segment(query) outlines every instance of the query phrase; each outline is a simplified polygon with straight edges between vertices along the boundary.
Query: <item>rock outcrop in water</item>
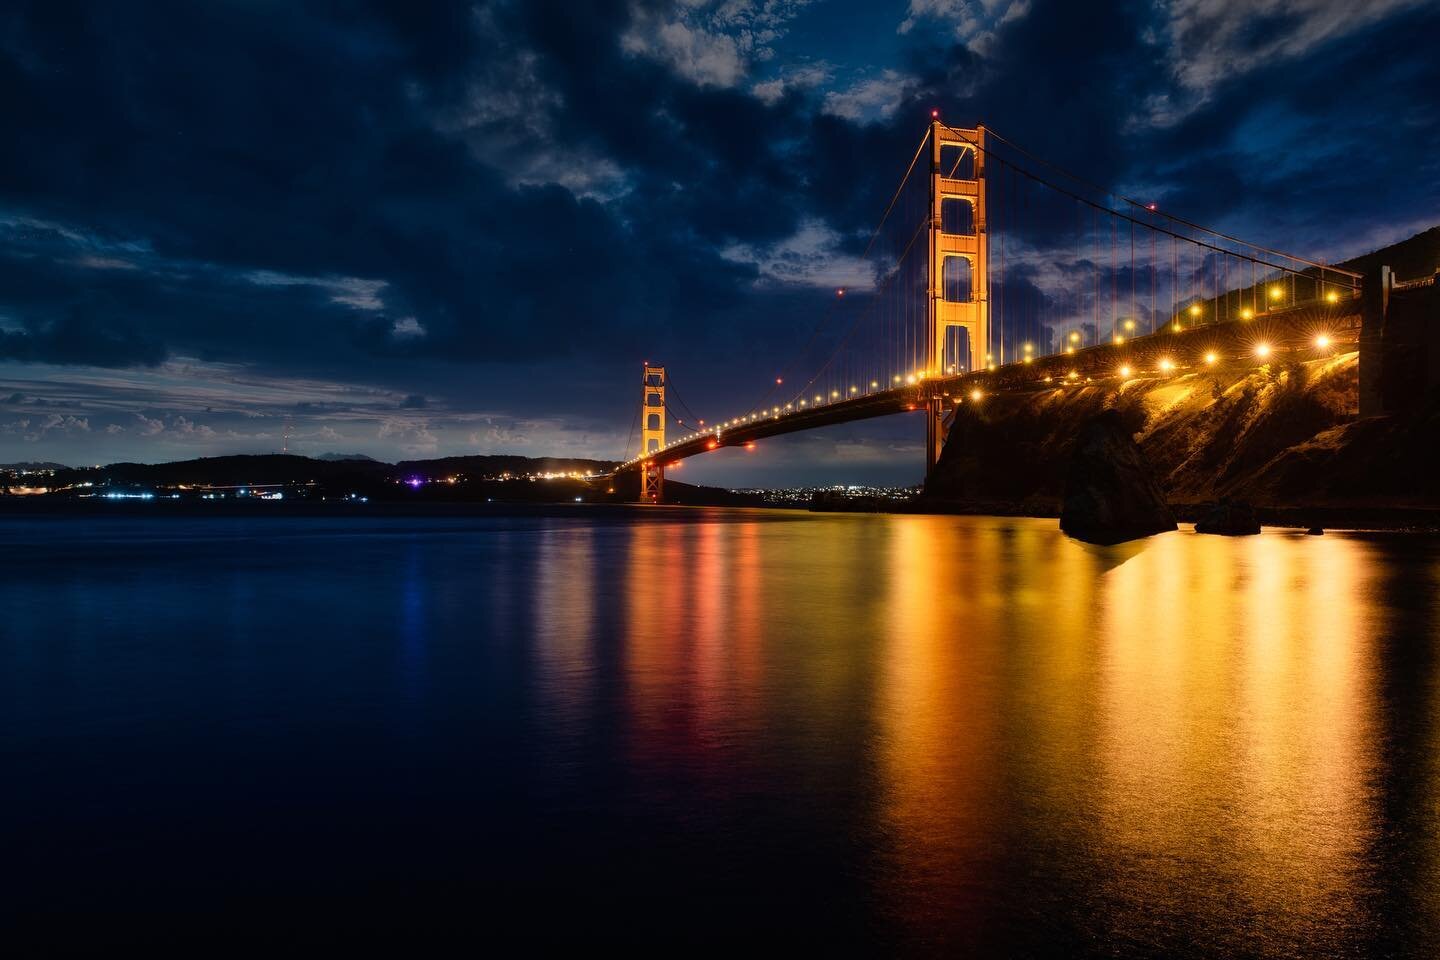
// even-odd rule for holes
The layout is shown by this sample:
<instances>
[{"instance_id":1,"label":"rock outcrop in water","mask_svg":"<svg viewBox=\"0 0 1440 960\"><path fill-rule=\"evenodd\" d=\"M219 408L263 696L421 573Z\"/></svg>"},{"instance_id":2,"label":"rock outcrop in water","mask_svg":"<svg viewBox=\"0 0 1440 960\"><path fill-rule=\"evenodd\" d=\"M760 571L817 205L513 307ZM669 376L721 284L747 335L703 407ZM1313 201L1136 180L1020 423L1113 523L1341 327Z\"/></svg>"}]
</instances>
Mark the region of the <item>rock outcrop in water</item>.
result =
<instances>
[{"instance_id":1,"label":"rock outcrop in water","mask_svg":"<svg viewBox=\"0 0 1440 960\"><path fill-rule=\"evenodd\" d=\"M1256 535L1262 531L1253 507L1247 503L1222 501L1211 508L1195 525L1195 532L1203 534L1214 534L1230 536Z\"/></svg>"},{"instance_id":2,"label":"rock outcrop in water","mask_svg":"<svg viewBox=\"0 0 1440 960\"><path fill-rule=\"evenodd\" d=\"M1176 529L1177 524L1154 477L1150 466L1120 414L1113 410L1102 413L1085 423L1076 442L1067 477L1060 523L1062 531L1077 539L1098 544L1114 544Z\"/></svg>"}]
</instances>

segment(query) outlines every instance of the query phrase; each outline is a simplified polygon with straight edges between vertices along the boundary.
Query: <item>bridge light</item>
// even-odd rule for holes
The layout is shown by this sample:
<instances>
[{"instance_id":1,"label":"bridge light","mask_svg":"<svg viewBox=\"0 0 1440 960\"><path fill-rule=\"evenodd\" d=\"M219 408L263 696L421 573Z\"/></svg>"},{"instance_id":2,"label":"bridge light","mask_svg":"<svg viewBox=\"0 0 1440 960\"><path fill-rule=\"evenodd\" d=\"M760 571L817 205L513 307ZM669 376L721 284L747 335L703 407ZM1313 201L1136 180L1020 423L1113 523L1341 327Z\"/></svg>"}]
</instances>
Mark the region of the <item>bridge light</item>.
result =
<instances>
[{"instance_id":1,"label":"bridge light","mask_svg":"<svg viewBox=\"0 0 1440 960\"><path fill-rule=\"evenodd\" d=\"M1127 319L1124 324L1125 329L1128 331L1134 331L1136 327L1135 319Z\"/></svg>"},{"instance_id":2,"label":"bridge light","mask_svg":"<svg viewBox=\"0 0 1440 960\"><path fill-rule=\"evenodd\" d=\"M1202 311L1202 307L1197 303L1192 305L1189 309L1190 315L1197 317L1201 315Z\"/></svg>"},{"instance_id":3,"label":"bridge light","mask_svg":"<svg viewBox=\"0 0 1440 960\"><path fill-rule=\"evenodd\" d=\"M837 288L836 293L837 297L842 297L846 294L844 288Z\"/></svg>"},{"instance_id":4,"label":"bridge light","mask_svg":"<svg viewBox=\"0 0 1440 960\"><path fill-rule=\"evenodd\" d=\"M1023 358L1023 364L1030 364L1033 358L1028 355Z\"/></svg>"},{"instance_id":5,"label":"bridge light","mask_svg":"<svg viewBox=\"0 0 1440 960\"><path fill-rule=\"evenodd\" d=\"M858 393L859 387L852 385L849 391L852 395Z\"/></svg>"},{"instance_id":6,"label":"bridge light","mask_svg":"<svg viewBox=\"0 0 1440 960\"><path fill-rule=\"evenodd\" d=\"M931 115L932 119L938 119L939 115L938 109L931 109Z\"/></svg>"},{"instance_id":7,"label":"bridge light","mask_svg":"<svg viewBox=\"0 0 1440 960\"><path fill-rule=\"evenodd\" d=\"M1075 354L1075 347L1070 346L1066 348L1066 354Z\"/></svg>"},{"instance_id":8,"label":"bridge light","mask_svg":"<svg viewBox=\"0 0 1440 960\"><path fill-rule=\"evenodd\" d=\"M1263 358L1267 357L1271 351L1270 344L1262 342L1255 347L1255 352L1256 356Z\"/></svg>"},{"instance_id":9,"label":"bridge light","mask_svg":"<svg viewBox=\"0 0 1440 960\"><path fill-rule=\"evenodd\" d=\"M873 380L870 383L870 389L874 389L878 388L878 382Z\"/></svg>"},{"instance_id":10,"label":"bridge light","mask_svg":"<svg viewBox=\"0 0 1440 960\"><path fill-rule=\"evenodd\" d=\"M818 404L824 401L822 395L816 395L814 398L814 402Z\"/></svg>"},{"instance_id":11,"label":"bridge light","mask_svg":"<svg viewBox=\"0 0 1440 960\"><path fill-rule=\"evenodd\" d=\"M901 376L897 373L893 378L893 383L901 383Z\"/></svg>"},{"instance_id":12,"label":"bridge light","mask_svg":"<svg viewBox=\"0 0 1440 960\"><path fill-rule=\"evenodd\" d=\"M1339 296L1337 292L1333 290L1331 290L1326 293L1325 298L1329 303L1334 303L1338 302Z\"/></svg>"},{"instance_id":13,"label":"bridge light","mask_svg":"<svg viewBox=\"0 0 1440 960\"><path fill-rule=\"evenodd\" d=\"M914 374L910 374L910 375L906 377L906 383L912 385L916 383L916 378Z\"/></svg>"},{"instance_id":14,"label":"bridge light","mask_svg":"<svg viewBox=\"0 0 1440 960\"><path fill-rule=\"evenodd\" d=\"M1320 334L1315 339L1315 343L1316 347L1323 350L1329 347L1331 342L1327 334Z\"/></svg>"},{"instance_id":15,"label":"bridge light","mask_svg":"<svg viewBox=\"0 0 1440 960\"><path fill-rule=\"evenodd\" d=\"M970 398L972 402L977 402L982 399L983 393L979 388L975 388L970 391Z\"/></svg>"},{"instance_id":16,"label":"bridge light","mask_svg":"<svg viewBox=\"0 0 1440 960\"><path fill-rule=\"evenodd\" d=\"M1163 372L1169 372L1174 369L1175 365L1169 358L1165 358L1159 361L1159 369Z\"/></svg>"},{"instance_id":17,"label":"bridge light","mask_svg":"<svg viewBox=\"0 0 1440 960\"><path fill-rule=\"evenodd\" d=\"M754 441L750 441L745 444L745 449L748 451L754 451L756 448L756 444Z\"/></svg>"},{"instance_id":18,"label":"bridge light","mask_svg":"<svg viewBox=\"0 0 1440 960\"><path fill-rule=\"evenodd\" d=\"M1283 288L1277 284L1271 286L1269 289L1269 296L1271 300L1279 300L1283 295Z\"/></svg>"},{"instance_id":19,"label":"bridge light","mask_svg":"<svg viewBox=\"0 0 1440 960\"><path fill-rule=\"evenodd\" d=\"M1249 308L1242 308L1240 315L1241 319L1245 320L1249 320L1253 318L1254 314L1253 310Z\"/></svg>"},{"instance_id":20,"label":"bridge light","mask_svg":"<svg viewBox=\"0 0 1440 960\"><path fill-rule=\"evenodd\" d=\"M840 397L839 390L832 390L830 394L832 399Z\"/></svg>"},{"instance_id":21,"label":"bridge light","mask_svg":"<svg viewBox=\"0 0 1440 960\"><path fill-rule=\"evenodd\" d=\"M779 377L778 376L775 380L775 384L779 385L783 383L783 379Z\"/></svg>"},{"instance_id":22,"label":"bridge light","mask_svg":"<svg viewBox=\"0 0 1440 960\"><path fill-rule=\"evenodd\" d=\"M1153 202L1146 204L1146 209L1152 212L1157 211L1157 204Z\"/></svg>"},{"instance_id":23,"label":"bridge light","mask_svg":"<svg viewBox=\"0 0 1440 960\"><path fill-rule=\"evenodd\" d=\"M1112 336L1113 342L1117 345L1122 345L1125 341L1124 336L1117 333Z\"/></svg>"},{"instance_id":24,"label":"bridge light","mask_svg":"<svg viewBox=\"0 0 1440 960\"><path fill-rule=\"evenodd\" d=\"M1180 321L1176 320L1173 325L1174 332L1180 332L1184 329Z\"/></svg>"},{"instance_id":25,"label":"bridge light","mask_svg":"<svg viewBox=\"0 0 1440 960\"><path fill-rule=\"evenodd\" d=\"M718 446L718 441L712 440L707 442L706 447L710 450L715 450Z\"/></svg>"},{"instance_id":26,"label":"bridge light","mask_svg":"<svg viewBox=\"0 0 1440 960\"><path fill-rule=\"evenodd\" d=\"M1207 365L1214 365L1218 359L1217 355L1213 351L1205 353L1204 360Z\"/></svg>"},{"instance_id":27,"label":"bridge light","mask_svg":"<svg viewBox=\"0 0 1440 960\"><path fill-rule=\"evenodd\" d=\"M1023 345L1023 349L1026 353L1033 351L1033 344L1028 342Z\"/></svg>"},{"instance_id":28,"label":"bridge light","mask_svg":"<svg viewBox=\"0 0 1440 960\"><path fill-rule=\"evenodd\" d=\"M798 404L800 408L804 408L806 405L806 401L804 400L800 400Z\"/></svg>"},{"instance_id":29,"label":"bridge light","mask_svg":"<svg viewBox=\"0 0 1440 960\"><path fill-rule=\"evenodd\" d=\"M990 372L994 372L996 368L994 364L992 363L988 365L987 370Z\"/></svg>"},{"instance_id":30,"label":"bridge light","mask_svg":"<svg viewBox=\"0 0 1440 960\"><path fill-rule=\"evenodd\" d=\"M1078 376L1077 371L1071 370L1067 375L1067 379L1075 380Z\"/></svg>"},{"instance_id":31,"label":"bridge light","mask_svg":"<svg viewBox=\"0 0 1440 960\"><path fill-rule=\"evenodd\" d=\"M1080 333L1077 331L1073 331L1069 333L1069 338L1072 343L1079 342L1080 338Z\"/></svg>"},{"instance_id":32,"label":"bridge light","mask_svg":"<svg viewBox=\"0 0 1440 960\"><path fill-rule=\"evenodd\" d=\"M1127 365L1122 365L1119 369L1119 375L1123 378L1127 378L1131 376L1131 367Z\"/></svg>"}]
</instances>

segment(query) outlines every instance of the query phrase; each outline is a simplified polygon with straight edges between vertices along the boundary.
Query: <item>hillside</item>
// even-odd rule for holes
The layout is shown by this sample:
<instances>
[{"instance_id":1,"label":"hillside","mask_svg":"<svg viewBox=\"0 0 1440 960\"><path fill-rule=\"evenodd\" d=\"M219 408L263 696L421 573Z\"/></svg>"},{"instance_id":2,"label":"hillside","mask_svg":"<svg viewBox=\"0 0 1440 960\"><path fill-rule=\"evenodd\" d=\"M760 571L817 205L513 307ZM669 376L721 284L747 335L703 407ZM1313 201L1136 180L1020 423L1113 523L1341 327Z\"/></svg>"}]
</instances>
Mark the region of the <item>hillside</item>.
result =
<instances>
[{"instance_id":1,"label":"hillside","mask_svg":"<svg viewBox=\"0 0 1440 960\"><path fill-rule=\"evenodd\" d=\"M1174 377L1112 381L986 399L983 404L961 406L948 443L923 498L931 504L1021 507L1028 512L1047 513L1057 510L1074 437L1082 423L1103 410L1116 409L1126 418L1172 504L1196 504L1231 496L1265 506L1433 506L1440 503L1440 408L1434 402L1410 416L1358 419L1358 354L1348 353L1331 358L1217 370Z\"/></svg>"}]
</instances>

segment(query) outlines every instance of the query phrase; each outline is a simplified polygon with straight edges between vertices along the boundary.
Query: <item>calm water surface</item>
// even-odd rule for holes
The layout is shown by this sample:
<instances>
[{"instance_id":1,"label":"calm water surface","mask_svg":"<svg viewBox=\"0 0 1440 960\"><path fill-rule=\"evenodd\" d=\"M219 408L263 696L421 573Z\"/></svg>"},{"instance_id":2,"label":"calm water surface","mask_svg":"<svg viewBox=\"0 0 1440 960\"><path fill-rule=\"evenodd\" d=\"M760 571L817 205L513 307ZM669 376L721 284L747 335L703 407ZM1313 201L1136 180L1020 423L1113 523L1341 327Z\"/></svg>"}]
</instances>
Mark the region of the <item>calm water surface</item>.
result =
<instances>
[{"instance_id":1,"label":"calm water surface","mask_svg":"<svg viewBox=\"0 0 1440 960\"><path fill-rule=\"evenodd\" d=\"M10 941L35 954L110 943L238 948L620 938L665 947L788 944L926 954L1168 956L1436 956L1440 936L1440 542L1423 538L1275 532L1237 541L1176 532L1130 548L1092 549L1061 537L1052 521L937 517L817 516L741 511L605 514L579 510L536 516L409 519L0 519L0 757L4 763L0 854L10 890L0 905Z\"/></svg>"}]
</instances>

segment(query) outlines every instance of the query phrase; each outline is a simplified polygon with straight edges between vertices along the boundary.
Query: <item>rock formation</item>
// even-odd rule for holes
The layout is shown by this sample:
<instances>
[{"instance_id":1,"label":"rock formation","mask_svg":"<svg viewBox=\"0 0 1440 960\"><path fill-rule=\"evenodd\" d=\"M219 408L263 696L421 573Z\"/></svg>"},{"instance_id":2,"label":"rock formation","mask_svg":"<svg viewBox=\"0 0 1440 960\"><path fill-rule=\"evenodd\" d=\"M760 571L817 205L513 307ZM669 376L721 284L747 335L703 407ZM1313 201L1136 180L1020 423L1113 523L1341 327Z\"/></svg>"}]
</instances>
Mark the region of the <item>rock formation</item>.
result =
<instances>
[{"instance_id":1,"label":"rock formation","mask_svg":"<svg viewBox=\"0 0 1440 960\"><path fill-rule=\"evenodd\" d=\"M1105 411L1084 424L1077 439L1066 482L1060 525L1064 532L1077 539L1096 544L1114 544L1176 529L1177 524L1154 477L1149 464L1127 428L1123 417L1115 411Z\"/></svg>"}]
</instances>

